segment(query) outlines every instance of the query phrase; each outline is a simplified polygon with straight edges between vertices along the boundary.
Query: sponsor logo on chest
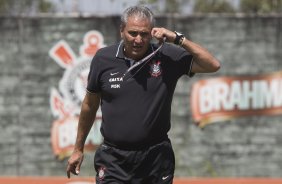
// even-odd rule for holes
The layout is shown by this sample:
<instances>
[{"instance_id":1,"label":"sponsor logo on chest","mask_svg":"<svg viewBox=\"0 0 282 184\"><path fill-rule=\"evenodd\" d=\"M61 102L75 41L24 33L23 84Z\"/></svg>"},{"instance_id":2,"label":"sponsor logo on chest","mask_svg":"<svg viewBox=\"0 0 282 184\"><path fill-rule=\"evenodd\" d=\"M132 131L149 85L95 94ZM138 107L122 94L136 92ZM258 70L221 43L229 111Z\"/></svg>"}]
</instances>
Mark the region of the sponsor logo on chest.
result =
<instances>
[{"instance_id":1,"label":"sponsor logo on chest","mask_svg":"<svg viewBox=\"0 0 282 184\"><path fill-rule=\"evenodd\" d=\"M111 77L110 79L109 77L110 88L114 89L118 89L121 88L121 84L119 83L123 82L123 78L122 77ZM112 76L112 72L111 75Z\"/></svg>"}]
</instances>

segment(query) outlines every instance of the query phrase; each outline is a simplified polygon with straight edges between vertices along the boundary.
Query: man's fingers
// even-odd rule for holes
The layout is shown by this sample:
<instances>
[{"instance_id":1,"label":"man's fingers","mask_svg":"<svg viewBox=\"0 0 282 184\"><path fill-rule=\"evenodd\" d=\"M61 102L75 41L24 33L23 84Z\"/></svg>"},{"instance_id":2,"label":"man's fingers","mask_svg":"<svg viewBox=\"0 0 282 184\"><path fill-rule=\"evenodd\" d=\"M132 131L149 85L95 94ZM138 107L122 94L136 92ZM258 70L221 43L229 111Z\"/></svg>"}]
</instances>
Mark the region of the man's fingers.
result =
<instances>
[{"instance_id":1,"label":"man's fingers","mask_svg":"<svg viewBox=\"0 0 282 184\"><path fill-rule=\"evenodd\" d=\"M79 152L74 152L73 154L68 161L67 168L67 177L70 178L71 173L75 175L78 175L80 172L80 167L82 163L83 159L83 153Z\"/></svg>"},{"instance_id":2,"label":"man's fingers","mask_svg":"<svg viewBox=\"0 0 282 184\"><path fill-rule=\"evenodd\" d=\"M83 158L83 156L80 161L78 163L75 168L75 171L77 175L80 173L80 168L82 164Z\"/></svg>"},{"instance_id":3,"label":"man's fingers","mask_svg":"<svg viewBox=\"0 0 282 184\"><path fill-rule=\"evenodd\" d=\"M70 178L70 165L68 165L67 168L67 177Z\"/></svg>"},{"instance_id":4,"label":"man's fingers","mask_svg":"<svg viewBox=\"0 0 282 184\"><path fill-rule=\"evenodd\" d=\"M75 169L76 174L78 175L80 172L80 165L82 164L77 164L76 168Z\"/></svg>"},{"instance_id":5,"label":"man's fingers","mask_svg":"<svg viewBox=\"0 0 282 184\"><path fill-rule=\"evenodd\" d=\"M79 174L80 166L77 171L77 166L73 164L68 164L67 169L67 177L70 178L71 174L69 173L75 174L73 175L78 175Z\"/></svg>"}]
</instances>

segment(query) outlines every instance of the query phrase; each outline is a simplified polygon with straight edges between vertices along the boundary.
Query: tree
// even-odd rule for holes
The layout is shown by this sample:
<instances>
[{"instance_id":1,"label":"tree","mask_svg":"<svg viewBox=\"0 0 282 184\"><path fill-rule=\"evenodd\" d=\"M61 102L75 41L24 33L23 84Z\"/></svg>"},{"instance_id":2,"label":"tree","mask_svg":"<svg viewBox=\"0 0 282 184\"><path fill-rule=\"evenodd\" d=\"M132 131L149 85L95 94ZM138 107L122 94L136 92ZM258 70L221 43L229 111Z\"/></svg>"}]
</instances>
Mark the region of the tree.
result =
<instances>
[{"instance_id":1,"label":"tree","mask_svg":"<svg viewBox=\"0 0 282 184\"><path fill-rule=\"evenodd\" d=\"M227 0L196 0L194 8L194 12L205 13L231 13L235 12L234 8L231 5Z\"/></svg>"},{"instance_id":2,"label":"tree","mask_svg":"<svg viewBox=\"0 0 282 184\"><path fill-rule=\"evenodd\" d=\"M240 4L240 8L241 12L246 13L282 13L282 0L260 0L259 2L256 0L241 0Z\"/></svg>"},{"instance_id":3,"label":"tree","mask_svg":"<svg viewBox=\"0 0 282 184\"><path fill-rule=\"evenodd\" d=\"M43 13L47 12L52 11L54 7L53 7L52 3L49 2L45 0L20 0L22 1L14 0L0 0L0 14L11 15L18 15L23 14L27 15L39 13Z\"/></svg>"}]
</instances>

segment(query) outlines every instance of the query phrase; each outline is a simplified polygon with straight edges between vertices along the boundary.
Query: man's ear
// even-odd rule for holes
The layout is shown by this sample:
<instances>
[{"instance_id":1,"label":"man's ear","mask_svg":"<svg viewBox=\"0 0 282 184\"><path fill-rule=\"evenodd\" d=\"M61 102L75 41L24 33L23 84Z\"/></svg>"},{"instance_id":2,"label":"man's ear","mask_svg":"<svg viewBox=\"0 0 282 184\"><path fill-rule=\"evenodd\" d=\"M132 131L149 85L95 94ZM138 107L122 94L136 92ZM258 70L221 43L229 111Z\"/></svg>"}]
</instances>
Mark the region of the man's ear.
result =
<instances>
[{"instance_id":1,"label":"man's ear","mask_svg":"<svg viewBox=\"0 0 282 184\"><path fill-rule=\"evenodd\" d=\"M121 25L120 28L120 35L123 40L124 35L123 37L124 26Z\"/></svg>"}]
</instances>

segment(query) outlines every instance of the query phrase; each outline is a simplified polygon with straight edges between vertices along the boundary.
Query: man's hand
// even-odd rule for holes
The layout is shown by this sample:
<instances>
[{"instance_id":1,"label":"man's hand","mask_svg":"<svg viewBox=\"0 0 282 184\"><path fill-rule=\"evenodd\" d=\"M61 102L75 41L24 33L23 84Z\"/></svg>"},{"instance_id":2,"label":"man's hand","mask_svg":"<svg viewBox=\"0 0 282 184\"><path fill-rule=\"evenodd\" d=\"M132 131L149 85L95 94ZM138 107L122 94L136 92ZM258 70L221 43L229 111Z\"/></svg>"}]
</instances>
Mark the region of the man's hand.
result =
<instances>
[{"instance_id":1,"label":"man's hand","mask_svg":"<svg viewBox=\"0 0 282 184\"><path fill-rule=\"evenodd\" d=\"M83 152L79 151L74 151L68 161L67 170L66 168L67 176L69 179L70 177L70 173L75 174L73 175L78 175L80 171L80 167L83 161L84 156Z\"/></svg>"},{"instance_id":2,"label":"man's hand","mask_svg":"<svg viewBox=\"0 0 282 184\"><path fill-rule=\"evenodd\" d=\"M166 41L169 42L173 43L175 39L176 35L175 33L169 30L168 29L155 27L155 28L152 29L151 33L152 37L154 37L161 42L162 42L165 37L166 39Z\"/></svg>"}]
</instances>

